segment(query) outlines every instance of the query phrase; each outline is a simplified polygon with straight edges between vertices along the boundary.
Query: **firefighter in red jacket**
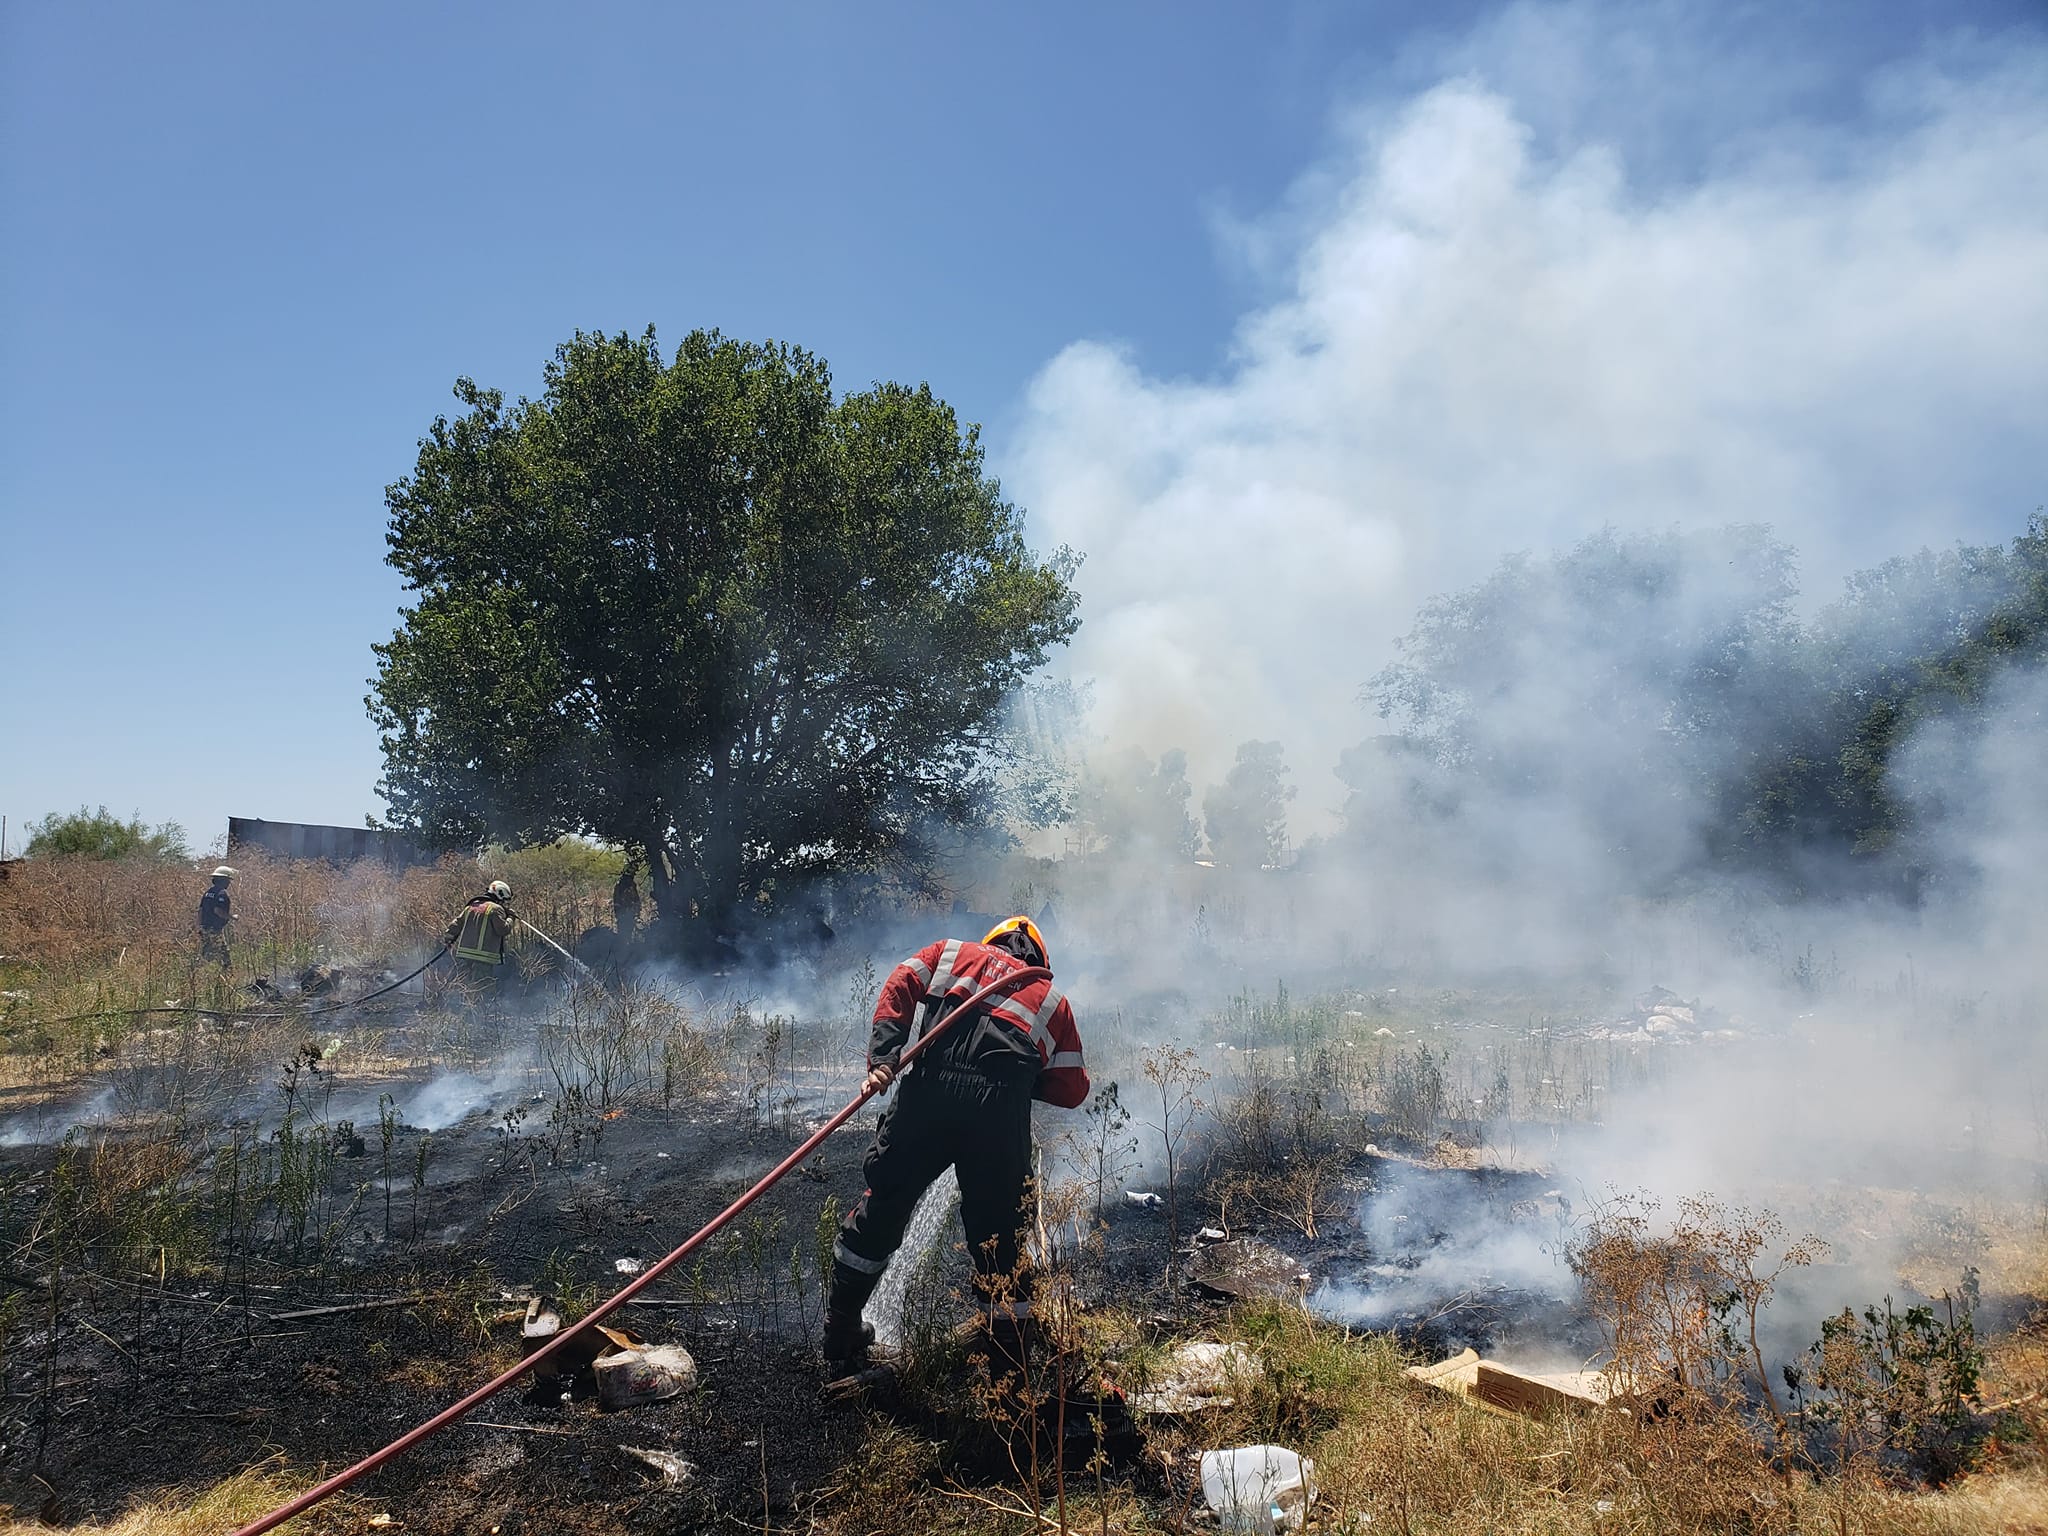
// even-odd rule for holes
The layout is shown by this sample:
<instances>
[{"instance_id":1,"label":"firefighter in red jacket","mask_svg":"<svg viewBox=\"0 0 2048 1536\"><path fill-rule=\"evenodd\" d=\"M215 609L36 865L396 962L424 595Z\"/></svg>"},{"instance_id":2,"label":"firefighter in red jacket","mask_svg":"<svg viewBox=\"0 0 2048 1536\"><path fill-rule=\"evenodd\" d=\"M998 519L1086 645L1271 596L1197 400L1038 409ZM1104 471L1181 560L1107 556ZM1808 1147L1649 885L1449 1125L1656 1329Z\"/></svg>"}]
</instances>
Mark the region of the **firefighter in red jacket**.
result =
<instances>
[{"instance_id":1,"label":"firefighter in red jacket","mask_svg":"<svg viewBox=\"0 0 2048 1536\"><path fill-rule=\"evenodd\" d=\"M861 1312L898 1247L921 1195L950 1166L955 1170L978 1299L996 1346L1010 1361L1019 1360L1029 1307L1029 1276L1020 1257L1027 1187L1032 1167L1030 1104L1036 1098L1067 1109L1084 1103L1090 1088L1071 1006L1047 978L996 996L953 1024L905 1073L893 1106L883 1115L864 1165L867 1189L841 1226L824 1322L823 1350L829 1378L858 1369L872 1335ZM896 967L881 991L872 1027L867 1083L880 1088L895 1079L897 1060L907 1044L988 982L1030 966L1050 966L1043 936L1021 915L1002 922L980 943L952 940L933 943Z\"/></svg>"}]
</instances>

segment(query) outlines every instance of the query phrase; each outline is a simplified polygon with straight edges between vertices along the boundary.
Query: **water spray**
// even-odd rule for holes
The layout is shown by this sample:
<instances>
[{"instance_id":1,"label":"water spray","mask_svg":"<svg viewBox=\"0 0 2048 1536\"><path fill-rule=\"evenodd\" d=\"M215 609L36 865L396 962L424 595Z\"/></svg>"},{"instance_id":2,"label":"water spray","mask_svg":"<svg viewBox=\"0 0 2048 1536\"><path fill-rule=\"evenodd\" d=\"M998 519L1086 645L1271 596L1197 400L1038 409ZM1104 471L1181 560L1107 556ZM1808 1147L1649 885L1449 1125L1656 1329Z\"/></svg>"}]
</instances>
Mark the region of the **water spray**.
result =
<instances>
[{"instance_id":1,"label":"water spray","mask_svg":"<svg viewBox=\"0 0 2048 1536\"><path fill-rule=\"evenodd\" d=\"M519 918L519 924L553 950L586 981L604 991L601 981L595 973L568 950L524 918Z\"/></svg>"}]
</instances>

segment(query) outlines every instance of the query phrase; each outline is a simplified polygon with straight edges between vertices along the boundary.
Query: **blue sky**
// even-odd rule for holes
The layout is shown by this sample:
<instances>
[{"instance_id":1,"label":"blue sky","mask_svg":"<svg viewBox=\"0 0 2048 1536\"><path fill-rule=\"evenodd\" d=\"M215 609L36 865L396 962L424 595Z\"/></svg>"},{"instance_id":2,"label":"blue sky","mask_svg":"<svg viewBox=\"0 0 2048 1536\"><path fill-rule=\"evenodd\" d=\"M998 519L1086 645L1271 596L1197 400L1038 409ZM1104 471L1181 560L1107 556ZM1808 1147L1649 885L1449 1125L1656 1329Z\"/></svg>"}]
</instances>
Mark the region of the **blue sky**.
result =
<instances>
[{"instance_id":1,"label":"blue sky","mask_svg":"<svg viewBox=\"0 0 2048 1536\"><path fill-rule=\"evenodd\" d=\"M84 802L183 822L202 849L234 814L353 824L374 809L378 756L361 695L402 593L383 559L383 494L461 373L520 394L571 330L698 327L797 341L829 358L841 383L924 378L989 432L993 461L1044 537L1083 548L1084 638L1073 663L1113 706L1196 626L1230 649L1132 730L1152 750L1188 744L1200 769L1245 736L1297 727L1301 762L1362 731L1351 695L1422 595L1590 520L1711 518L1764 493L1826 572L1918 542L2008 535L2041 498L2041 368L1998 340L2034 316L2041 217L2025 163L2040 145L2043 20L2033 3L1770 6L1331 4L544 6L15 4L0 9L0 305L0 678L0 808L12 823ZM1393 289L1374 256L1447 230L1428 268L1531 294L1602 294L1607 261L1721 247L1792 267L1783 302L1811 315L1851 250L1886 326L1857 364L1794 379L1769 419L1836 459L1859 452L1846 424L1915 416L1913 389L1958 399L1971 427L1875 509L1862 482L1821 485L1795 445L1738 486L1721 471L1757 460L1755 429L1711 404L1747 376L1705 364L1678 426L1621 415L1632 441L1708 421L1649 467L1600 452L1535 456L1514 498L1449 466L1470 458L1471 424L1426 456L1357 456L1378 435L1416 436L1378 389L1472 390L1446 366L1478 306L1446 287ZM1333 658L1288 629L1218 637L1217 548L1299 518L1372 611ZM1536 381L1589 345L1562 322L1521 340L1483 426L1612 444L1615 416L1559 411ZM1592 233L1470 267L1455 231L1557 221L1566 209ZM1708 299L1782 337L1769 292L1727 284L1734 258L1715 263ZM1162 520L1202 567L1165 589L1141 549ZM1619 281L1623 333L1686 303ZM1343 318L1376 292L1413 318L1413 335ZM1421 206L1404 188L1405 164L1460 190L1456 209ZM1654 338L1601 347L1615 378L1655 363ZM1944 271L1974 273L1955 305L1912 319ZM1370 358L1411 359L1390 385Z\"/></svg>"}]
</instances>

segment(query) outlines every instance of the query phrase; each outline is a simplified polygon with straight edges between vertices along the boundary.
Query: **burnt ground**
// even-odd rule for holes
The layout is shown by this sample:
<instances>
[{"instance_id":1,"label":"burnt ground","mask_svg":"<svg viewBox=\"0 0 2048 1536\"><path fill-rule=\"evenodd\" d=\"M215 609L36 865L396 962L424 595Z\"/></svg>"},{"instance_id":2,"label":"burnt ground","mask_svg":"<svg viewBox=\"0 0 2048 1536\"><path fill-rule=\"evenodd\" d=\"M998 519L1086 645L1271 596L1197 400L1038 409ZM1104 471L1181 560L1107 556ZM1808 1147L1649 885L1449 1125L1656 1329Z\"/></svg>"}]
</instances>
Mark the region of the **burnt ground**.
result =
<instances>
[{"instance_id":1,"label":"burnt ground","mask_svg":"<svg viewBox=\"0 0 2048 1536\"><path fill-rule=\"evenodd\" d=\"M331 1471L377 1449L518 1358L519 1326L506 1320L534 1292L564 1293L586 1304L626 1283L617 1259L654 1260L690 1235L790 1150L807 1125L764 1125L731 1098L592 1123L597 1141L550 1147L501 1101L442 1131L398 1130L387 1160L372 1123L360 1155L337 1160L335 1182L356 1190L334 1213L325 1257L229 1253L225 1279L208 1284L150 1275L90 1274L61 1282L53 1317L46 1275L6 1275L20 1296L0 1429L0 1502L55 1523L113 1517L136 1500L209 1484L268 1458ZM871 1426L868 1406L820 1397L815 1360L822 1212L857 1198L870 1120L849 1127L614 1323L694 1353L702 1385L682 1398L616 1413L518 1385L356 1486L366 1506L396 1512L413 1532L676 1532L787 1520L844 1478ZM1312 1243L1280 1227L1246 1224L1317 1276L1389 1292L1374 1325L1400 1333L1424 1356L1552 1325L1557 1302L1504 1284L1437 1295L1426 1275L1431 1253L1455 1239L1464 1200L1512 1214L1541 1192L1529 1174L1445 1174L1457 1195L1416 1201L1413 1225L1372 1231L1354 1197ZM1080 1289L1143 1305L1182 1328L1223 1299L1167 1292L1163 1214L1114 1204L1102 1257L1089 1261ZM45 1146L0 1149L6 1226L18 1235L45 1192L55 1153ZM679 1492L621 1446L673 1452L697 1470ZM1415 1170L1364 1157L1353 1170L1353 1194ZM1199 1178L1184 1195L1183 1230L1214 1218ZM408 1304L294 1319L293 1311L410 1297ZM311 1529L361 1529L361 1511L314 1518ZM413 1179L426 1142L425 1182Z\"/></svg>"},{"instance_id":2,"label":"burnt ground","mask_svg":"<svg viewBox=\"0 0 2048 1536\"><path fill-rule=\"evenodd\" d=\"M22 1514L69 1521L108 1516L167 1487L203 1485L280 1453L293 1467L340 1466L378 1448L519 1356L518 1324L490 1323L536 1289L593 1299L626 1283L615 1260L666 1254L787 1153L793 1141L731 1108L695 1106L692 1115L628 1114L606 1126L596 1146L563 1166L481 1117L432 1135L427 1181L415 1209L410 1178L421 1132L402 1131L393 1150L393 1239L386 1243L375 1126L358 1167L369 1189L336 1258L308 1273L273 1259L230 1260L228 1283L205 1286L153 1277L85 1276L62 1285L53 1339L44 1276L10 1274L23 1293L0 1430L0 1496ZM844 1206L857 1195L864 1138L849 1127L654 1291L658 1304L625 1308L614 1320L654 1341L683 1343L700 1363L701 1389L669 1403L601 1415L592 1401L544 1401L518 1386L366 1482L370 1503L403 1509L408 1530L680 1530L724 1507L762 1511L764 1468L771 1508L830 1483L863 1429L859 1406L821 1405L811 1351L819 1309L814 1236L828 1195ZM0 1151L18 1232L54 1161L48 1147ZM687 1494L654 1491L654 1470L616 1451L618 1443L677 1452L701 1470ZM419 1303L293 1320L281 1313L407 1295Z\"/></svg>"}]
</instances>

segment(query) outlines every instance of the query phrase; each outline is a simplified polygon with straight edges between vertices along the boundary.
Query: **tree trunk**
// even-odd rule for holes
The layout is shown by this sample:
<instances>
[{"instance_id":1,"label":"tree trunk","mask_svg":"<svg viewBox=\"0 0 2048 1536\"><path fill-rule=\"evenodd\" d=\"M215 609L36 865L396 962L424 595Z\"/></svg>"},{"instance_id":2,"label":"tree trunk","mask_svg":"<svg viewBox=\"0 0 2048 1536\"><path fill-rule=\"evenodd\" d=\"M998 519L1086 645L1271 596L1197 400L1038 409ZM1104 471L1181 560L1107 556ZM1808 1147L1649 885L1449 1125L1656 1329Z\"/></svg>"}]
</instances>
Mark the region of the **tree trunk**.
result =
<instances>
[{"instance_id":1,"label":"tree trunk","mask_svg":"<svg viewBox=\"0 0 2048 1536\"><path fill-rule=\"evenodd\" d=\"M688 913L688 901L677 880L668 857L663 829L654 828L640 844L647 871L649 892L654 906L653 918L647 926L657 944L665 948L674 948Z\"/></svg>"}]
</instances>

